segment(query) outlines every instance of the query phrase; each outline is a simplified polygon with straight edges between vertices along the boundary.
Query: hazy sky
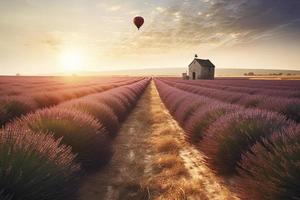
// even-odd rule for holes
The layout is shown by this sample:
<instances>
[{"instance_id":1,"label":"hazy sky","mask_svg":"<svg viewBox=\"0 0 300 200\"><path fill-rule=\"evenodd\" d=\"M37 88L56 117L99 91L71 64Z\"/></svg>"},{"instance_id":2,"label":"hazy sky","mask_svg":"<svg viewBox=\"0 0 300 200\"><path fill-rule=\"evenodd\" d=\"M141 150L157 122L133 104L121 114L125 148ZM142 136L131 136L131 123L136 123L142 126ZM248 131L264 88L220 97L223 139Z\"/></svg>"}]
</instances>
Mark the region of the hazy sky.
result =
<instances>
[{"instance_id":1,"label":"hazy sky","mask_svg":"<svg viewBox=\"0 0 300 200\"><path fill-rule=\"evenodd\" d=\"M137 68L182 67L187 66L196 52L202 58L209 58L218 67L292 69L300 69L300 0L145 0L46 0L0 0L0 74L13 74L18 72L24 74L61 72L76 65L77 69L86 70L113 70ZM132 25L132 18L137 15L142 15L145 19L145 24L140 32Z\"/></svg>"}]
</instances>

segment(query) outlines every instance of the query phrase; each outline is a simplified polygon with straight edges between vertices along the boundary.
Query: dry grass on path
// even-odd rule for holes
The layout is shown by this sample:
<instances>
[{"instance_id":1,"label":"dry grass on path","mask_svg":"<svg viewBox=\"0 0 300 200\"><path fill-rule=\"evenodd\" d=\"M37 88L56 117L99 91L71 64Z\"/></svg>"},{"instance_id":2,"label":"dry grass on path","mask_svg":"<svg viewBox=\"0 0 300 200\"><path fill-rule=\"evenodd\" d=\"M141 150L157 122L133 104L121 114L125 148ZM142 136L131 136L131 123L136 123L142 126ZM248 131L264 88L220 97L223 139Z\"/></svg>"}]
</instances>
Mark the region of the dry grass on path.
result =
<instances>
[{"instance_id":1,"label":"dry grass on path","mask_svg":"<svg viewBox=\"0 0 300 200\"><path fill-rule=\"evenodd\" d=\"M149 186L152 195L151 199L166 199L170 200L193 199L197 200L214 199L237 199L234 194L224 187L222 181L215 176L213 172L209 169L204 161L202 154L184 140L184 135L183 131L172 117L164 106L155 87L152 84L151 95L151 106L152 126L151 130L152 132L150 142L154 150L155 155L152 162L153 168L152 176L147 180L145 185Z\"/></svg>"},{"instance_id":2,"label":"dry grass on path","mask_svg":"<svg viewBox=\"0 0 300 200\"><path fill-rule=\"evenodd\" d=\"M79 194L81 200L145 200L182 200L189 199L193 200L220 199L235 199L234 195L228 191L206 165L202 158L202 155L191 146L184 141L182 129L177 124L168 112L162 103L155 87L152 82L139 101L137 106L123 125L114 143L115 153L111 161L106 167L95 174L90 175L84 181Z\"/></svg>"},{"instance_id":3,"label":"dry grass on path","mask_svg":"<svg viewBox=\"0 0 300 200\"><path fill-rule=\"evenodd\" d=\"M148 155L151 155L151 147L148 141L151 133L149 120L150 100L150 93L148 87L142 96L137 105L130 115L123 124L113 144L114 148L114 153L111 162L98 172L90 175L86 177L79 192L80 200L118 200L116 199L124 200L147 199L148 193L141 185L145 176L150 172L148 165L149 160Z\"/></svg>"}]
</instances>

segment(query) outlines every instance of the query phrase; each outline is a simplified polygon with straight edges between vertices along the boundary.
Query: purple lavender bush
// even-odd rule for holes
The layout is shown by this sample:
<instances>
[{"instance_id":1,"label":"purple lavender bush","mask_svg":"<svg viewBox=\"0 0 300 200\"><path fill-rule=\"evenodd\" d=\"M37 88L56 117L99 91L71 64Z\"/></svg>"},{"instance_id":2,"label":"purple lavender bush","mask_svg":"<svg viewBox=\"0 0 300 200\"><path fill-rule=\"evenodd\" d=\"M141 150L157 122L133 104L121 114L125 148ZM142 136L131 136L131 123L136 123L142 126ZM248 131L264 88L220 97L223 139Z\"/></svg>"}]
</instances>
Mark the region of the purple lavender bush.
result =
<instances>
[{"instance_id":1,"label":"purple lavender bush","mask_svg":"<svg viewBox=\"0 0 300 200\"><path fill-rule=\"evenodd\" d=\"M238 181L239 191L242 199L259 199L266 200L271 199L275 200L288 199L300 199L300 154L300 125L292 125L293 126L274 132L270 138L263 139L261 143L258 143L252 147L250 151L243 156L240 165L239 173L240 177Z\"/></svg>"},{"instance_id":2,"label":"purple lavender bush","mask_svg":"<svg viewBox=\"0 0 300 200\"><path fill-rule=\"evenodd\" d=\"M0 199L8 199L15 200L19 199L26 200L39 200L43 199L48 200L54 200L75 199L74 195L77 185L77 179L80 167L75 161L75 155L71 153L71 148L63 145L60 143L60 139L56 140L49 134L38 132L33 132L29 130L20 129L19 127L11 127L7 129L0 130L0 189L1 187Z\"/></svg>"},{"instance_id":3,"label":"purple lavender bush","mask_svg":"<svg viewBox=\"0 0 300 200\"><path fill-rule=\"evenodd\" d=\"M118 118L118 119L120 122L124 120L126 118L127 114L127 109L124 104L119 98L115 97L111 94L110 93L106 93L96 98L97 101L102 103L105 104L112 109L114 113Z\"/></svg>"},{"instance_id":4,"label":"purple lavender bush","mask_svg":"<svg viewBox=\"0 0 300 200\"><path fill-rule=\"evenodd\" d=\"M298 99L277 98L276 99L272 98L267 98L258 106L261 108L275 111L280 113L297 122L300 122L300 100Z\"/></svg>"},{"instance_id":5,"label":"purple lavender bush","mask_svg":"<svg viewBox=\"0 0 300 200\"><path fill-rule=\"evenodd\" d=\"M82 165L82 167L88 170L96 169L106 163L110 159L111 153L111 145L107 133L102 124L99 123L95 118L90 115L80 111L70 109L56 108L52 108L48 109L44 109L25 116L18 120L14 123L7 126L26 127L35 132L41 132L52 133L56 139L62 138L62 143L71 146L73 153L78 154L77 159Z\"/></svg>"},{"instance_id":6,"label":"purple lavender bush","mask_svg":"<svg viewBox=\"0 0 300 200\"><path fill-rule=\"evenodd\" d=\"M175 113L177 109L179 109L182 102L189 99L189 96L188 96L184 94L180 96L177 96L177 98L173 98L166 100L166 104L168 105L169 113L170 111L171 115L175 115L173 114Z\"/></svg>"},{"instance_id":7,"label":"purple lavender bush","mask_svg":"<svg viewBox=\"0 0 300 200\"><path fill-rule=\"evenodd\" d=\"M269 98L268 97L260 95L245 95L236 103L244 106L247 108L256 108L260 103L264 101L265 98Z\"/></svg>"},{"instance_id":8,"label":"purple lavender bush","mask_svg":"<svg viewBox=\"0 0 300 200\"><path fill-rule=\"evenodd\" d=\"M236 167L243 153L247 152L255 143L261 141L263 137L267 137L275 131L279 130L291 124L291 122L286 120L284 116L274 113L257 109L253 110L247 110L231 113L223 116L213 124L209 128L205 133L205 136L200 145L200 149L209 157L208 161L211 167L221 174L228 175L236 173Z\"/></svg>"},{"instance_id":9,"label":"purple lavender bush","mask_svg":"<svg viewBox=\"0 0 300 200\"><path fill-rule=\"evenodd\" d=\"M0 126L1 126L10 121L35 109L37 107L36 106L29 98L21 97L7 97L0 100Z\"/></svg>"},{"instance_id":10,"label":"purple lavender bush","mask_svg":"<svg viewBox=\"0 0 300 200\"><path fill-rule=\"evenodd\" d=\"M41 108L48 107L56 105L64 100L62 98L61 96L62 92L58 92L60 93L59 95L56 91L56 93L54 93L53 92L49 94L45 93L41 93L33 94L33 98L36 103L40 109Z\"/></svg>"},{"instance_id":11,"label":"purple lavender bush","mask_svg":"<svg viewBox=\"0 0 300 200\"><path fill-rule=\"evenodd\" d=\"M128 104L129 109L132 109L136 102L136 97L138 97L138 94L134 93L129 87L124 87L122 88L117 92L115 93L119 94L119 96L123 99L127 101L125 102L129 102L125 104Z\"/></svg>"},{"instance_id":12,"label":"purple lavender bush","mask_svg":"<svg viewBox=\"0 0 300 200\"><path fill-rule=\"evenodd\" d=\"M194 98L190 97L192 98L188 98L181 102L180 106L177 109L174 114L174 118L178 121L181 126L183 126L185 125L187 120L193 115L193 113L205 106L208 102L207 98Z\"/></svg>"},{"instance_id":13,"label":"purple lavender bush","mask_svg":"<svg viewBox=\"0 0 300 200\"><path fill-rule=\"evenodd\" d=\"M242 109L241 107L229 104L225 104L218 102L214 102L209 104L207 104L204 109L203 107L193 114L190 118L186 123L185 130L186 128L186 134L188 141L189 141L196 144L197 143L202 139L205 133L205 132L209 127L211 125L217 120L221 117L229 113L234 112L241 111Z\"/></svg>"},{"instance_id":14,"label":"purple lavender bush","mask_svg":"<svg viewBox=\"0 0 300 200\"><path fill-rule=\"evenodd\" d=\"M59 107L64 108L69 108L73 109L78 110L91 115L97 119L105 128L108 132L110 136L115 137L119 129L120 125L120 124L117 117L114 113L112 109L106 105L96 101L92 99L87 98L80 100L67 102L60 105L59 106Z\"/></svg>"}]
</instances>

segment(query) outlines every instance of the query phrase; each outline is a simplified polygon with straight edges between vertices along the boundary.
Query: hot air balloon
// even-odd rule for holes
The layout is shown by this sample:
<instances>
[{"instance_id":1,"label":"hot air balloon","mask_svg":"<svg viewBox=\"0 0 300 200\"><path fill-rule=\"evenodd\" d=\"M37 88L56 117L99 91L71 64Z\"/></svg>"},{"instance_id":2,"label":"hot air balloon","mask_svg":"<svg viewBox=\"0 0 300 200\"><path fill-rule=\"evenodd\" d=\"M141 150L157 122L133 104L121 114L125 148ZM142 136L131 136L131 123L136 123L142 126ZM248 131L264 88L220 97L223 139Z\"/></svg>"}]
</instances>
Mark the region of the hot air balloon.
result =
<instances>
[{"instance_id":1,"label":"hot air balloon","mask_svg":"<svg viewBox=\"0 0 300 200\"><path fill-rule=\"evenodd\" d=\"M144 18L140 16L136 16L138 17L135 17L133 21L136 26L138 29L139 31L140 27L144 24Z\"/></svg>"}]
</instances>

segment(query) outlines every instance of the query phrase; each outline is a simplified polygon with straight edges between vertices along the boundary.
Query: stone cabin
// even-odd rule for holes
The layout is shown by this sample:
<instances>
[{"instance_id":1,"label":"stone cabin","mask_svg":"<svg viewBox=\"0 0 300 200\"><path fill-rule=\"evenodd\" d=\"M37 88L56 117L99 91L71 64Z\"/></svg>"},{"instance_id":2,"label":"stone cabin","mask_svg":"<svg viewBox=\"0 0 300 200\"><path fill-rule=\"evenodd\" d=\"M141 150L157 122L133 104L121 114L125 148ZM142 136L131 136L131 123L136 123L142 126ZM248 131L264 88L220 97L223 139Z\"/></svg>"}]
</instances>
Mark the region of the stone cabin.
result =
<instances>
[{"instance_id":1,"label":"stone cabin","mask_svg":"<svg viewBox=\"0 0 300 200\"><path fill-rule=\"evenodd\" d=\"M206 59L198 59L196 56L195 58L189 66L189 78L190 80L203 79L208 79L212 80L214 79L215 71L215 66L210 60Z\"/></svg>"}]
</instances>

